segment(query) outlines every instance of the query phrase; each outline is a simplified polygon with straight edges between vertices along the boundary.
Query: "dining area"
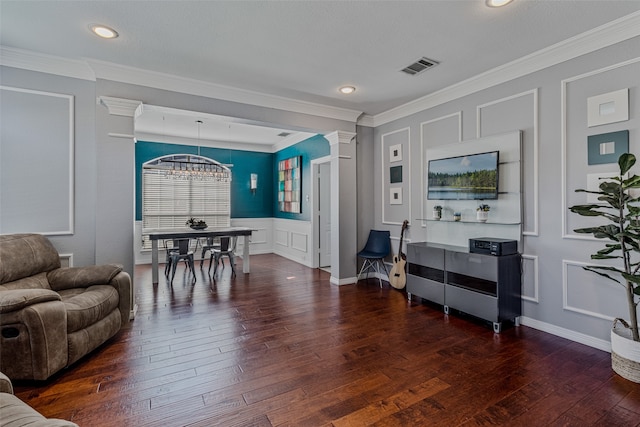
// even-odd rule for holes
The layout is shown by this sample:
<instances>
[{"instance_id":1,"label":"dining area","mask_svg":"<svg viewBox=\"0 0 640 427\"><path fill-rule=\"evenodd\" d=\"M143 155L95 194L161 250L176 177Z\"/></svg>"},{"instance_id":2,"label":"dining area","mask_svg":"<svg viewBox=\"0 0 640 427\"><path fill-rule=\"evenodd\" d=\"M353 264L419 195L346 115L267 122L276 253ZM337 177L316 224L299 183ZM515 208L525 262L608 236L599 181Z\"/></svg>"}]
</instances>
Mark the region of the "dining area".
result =
<instances>
[{"instance_id":1,"label":"dining area","mask_svg":"<svg viewBox=\"0 0 640 427\"><path fill-rule=\"evenodd\" d=\"M248 227L210 227L201 229L185 228L171 229L150 229L144 231L151 243L152 271L152 281L155 286L159 281L159 253L161 249L166 253L164 272L167 281L172 283L180 263L184 261L185 267L189 270L193 281L196 281L195 267L198 263L202 270L207 259L209 260L208 273L215 278L219 268L225 268L224 258L226 258L230 268L232 277L236 277L236 251L240 239L242 238L242 273L247 275L250 271L249 245L252 229Z\"/></svg>"}]
</instances>

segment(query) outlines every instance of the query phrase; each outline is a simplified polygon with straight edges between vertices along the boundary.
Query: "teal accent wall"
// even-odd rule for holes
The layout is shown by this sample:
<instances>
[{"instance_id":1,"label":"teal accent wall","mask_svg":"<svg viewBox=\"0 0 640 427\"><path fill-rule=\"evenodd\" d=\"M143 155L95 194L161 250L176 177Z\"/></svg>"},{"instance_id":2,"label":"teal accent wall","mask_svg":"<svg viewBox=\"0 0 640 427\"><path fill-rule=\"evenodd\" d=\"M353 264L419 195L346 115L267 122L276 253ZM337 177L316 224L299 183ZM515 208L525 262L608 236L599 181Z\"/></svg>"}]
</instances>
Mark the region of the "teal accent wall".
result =
<instances>
[{"instance_id":1,"label":"teal accent wall","mask_svg":"<svg viewBox=\"0 0 640 427\"><path fill-rule=\"evenodd\" d=\"M272 187L274 190L272 201L273 216L277 218L301 220L307 221L311 219L310 211L310 203L307 202L306 197L310 194L311 186L311 160L330 155L330 148L328 140L321 135L317 135L275 153L273 164L273 176ZM279 161L287 159L296 156L302 156L302 176L301 213L280 212L278 208L277 195L278 177L277 170Z\"/></svg>"},{"instance_id":2,"label":"teal accent wall","mask_svg":"<svg viewBox=\"0 0 640 427\"><path fill-rule=\"evenodd\" d=\"M224 164L232 164L231 201L231 218L268 218L273 216L273 207L274 189L272 185L273 179L273 153L268 153L214 148L152 142L146 141L138 141L135 145L135 168L136 220L140 221L142 217L142 178L141 173L143 164L148 161L160 157L173 154L194 154L210 158ZM258 187L255 193L250 192L249 186L251 173L258 173Z\"/></svg>"},{"instance_id":3,"label":"teal accent wall","mask_svg":"<svg viewBox=\"0 0 640 427\"><path fill-rule=\"evenodd\" d=\"M231 189L231 218L267 218L272 217L301 220L310 220L309 203L305 200L311 189L311 160L329 155L330 151L329 143L322 135L317 135L276 153L269 153L163 143L147 141L137 141L135 145L135 216L138 221L142 220L142 166L145 162L164 156L175 154L192 154L210 158L223 164L231 164L232 176ZM277 194L277 169L279 160L302 155L302 213L298 214L278 211ZM250 189L250 176L253 172L258 175L258 187L254 194Z\"/></svg>"}]
</instances>

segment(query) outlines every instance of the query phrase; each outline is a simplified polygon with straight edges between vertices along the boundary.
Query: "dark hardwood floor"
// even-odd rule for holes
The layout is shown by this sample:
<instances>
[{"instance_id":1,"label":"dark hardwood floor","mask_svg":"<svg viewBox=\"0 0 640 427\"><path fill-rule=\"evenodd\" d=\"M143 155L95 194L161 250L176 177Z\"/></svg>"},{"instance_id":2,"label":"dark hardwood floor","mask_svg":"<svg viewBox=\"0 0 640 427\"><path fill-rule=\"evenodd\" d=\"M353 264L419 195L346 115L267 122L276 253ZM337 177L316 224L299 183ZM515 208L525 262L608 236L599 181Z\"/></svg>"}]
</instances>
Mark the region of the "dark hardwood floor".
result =
<instances>
[{"instance_id":1,"label":"dark hardwood floor","mask_svg":"<svg viewBox=\"0 0 640 427\"><path fill-rule=\"evenodd\" d=\"M139 307L135 321L97 351L44 383L17 383L15 394L47 416L70 419L84 427L95 426L461 426L492 425L531 426L640 426L640 386L612 374L610 354L523 326L494 334L489 326L458 315L444 315L441 308L407 301L406 294L387 285L381 290L376 279L341 287L331 286L327 272L310 269L275 255L260 255L251 257L251 275L243 275L240 261L238 278L230 279L228 265L214 282L198 269L196 284L190 283L181 265L172 286L164 281L152 287L150 266L139 266L136 271L136 301Z\"/></svg>"}]
</instances>

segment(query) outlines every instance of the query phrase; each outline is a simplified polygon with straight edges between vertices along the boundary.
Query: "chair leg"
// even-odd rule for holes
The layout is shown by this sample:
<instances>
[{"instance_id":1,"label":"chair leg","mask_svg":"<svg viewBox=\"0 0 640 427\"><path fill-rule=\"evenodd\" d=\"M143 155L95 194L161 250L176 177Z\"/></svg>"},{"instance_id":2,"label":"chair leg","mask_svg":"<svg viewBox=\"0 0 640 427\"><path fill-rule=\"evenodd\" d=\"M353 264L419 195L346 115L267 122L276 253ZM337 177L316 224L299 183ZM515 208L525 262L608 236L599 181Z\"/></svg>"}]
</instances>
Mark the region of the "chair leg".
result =
<instances>
[{"instance_id":1,"label":"chair leg","mask_svg":"<svg viewBox=\"0 0 640 427\"><path fill-rule=\"evenodd\" d=\"M196 278L194 265L194 261L193 257L190 257L188 260L189 265L191 270L194 282L196 281Z\"/></svg>"},{"instance_id":2,"label":"chair leg","mask_svg":"<svg viewBox=\"0 0 640 427\"><path fill-rule=\"evenodd\" d=\"M229 258L232 270L232 276L235 277L236 277L235 264L235 257L233 253L231 253L230 255L229 253Z\"/></svg>"},{"instance_id":3,"label":"chair leg","mask_svg":"<svg viewBox=\"0 0 640 427\"><path fill-rule=\"evenodd\" d=\"M173 265L173 269L171 277L171 284L173 283L173 279L174 279L177 268L177 267L179 260L176 260L176 262L172 262Z\"/></svg>"},{"instance_id":4,"label":"chair leg","mask_svg":"<svg viewBox=\"0 0 640 427\"><path fill-rule=\"evenodd\" d=\"M367 277L366 277L368 280L369 269L373 267L375 271L375 268L372 263L371 260L367 259L364 259L364 262L360 271L357 277L357 280L360 280L360 277L362 273L366 268L367 272L366 270Z\"/></svg>"}]
</instances>

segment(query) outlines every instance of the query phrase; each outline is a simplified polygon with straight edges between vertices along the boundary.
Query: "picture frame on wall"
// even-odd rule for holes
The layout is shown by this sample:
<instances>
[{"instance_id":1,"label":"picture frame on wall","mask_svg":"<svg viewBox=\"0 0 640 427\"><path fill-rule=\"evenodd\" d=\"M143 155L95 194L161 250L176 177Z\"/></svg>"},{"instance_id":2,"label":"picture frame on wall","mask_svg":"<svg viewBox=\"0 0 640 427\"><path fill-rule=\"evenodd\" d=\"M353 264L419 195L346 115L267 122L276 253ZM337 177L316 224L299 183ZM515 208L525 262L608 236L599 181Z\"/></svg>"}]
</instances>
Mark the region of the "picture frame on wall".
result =
<instances>
[{"instance_id":1,"label":"picture frame on wall","mask_svg":"<svg viewBox=\"0 0 640 427\"><path fill-rule=\"evenodd\" d=\"M389 147L389 161L392 162L402 161L402 146L401 144L397 144Z\"/></svg>"},{"instance_id":2,"label":"picture frame on wall","mask_svg":"<svg viewBox=\"0 0 640 427\"><path fill-rule=\"evenodd\" d=\"M587 116L588 127L592 127L601 125L629 120L629 102L628 97L629 89L627 88L587 98Z\"/></svg>"},{"instance_id":3,"label":"picture frame on wall","mask_svg":"<svg viewBox=\"0 0 640 427\"><path fill-rule=\"evenodd\" d=\"M402 187L392 187L394 188L390 188L390 202L388 202L392 205L402 205L403 201L402 200Z\"/></svg>"},{"instance_id":4,"label":"picture frame on wall","mask_svg":"<svg viewBox=\"0 0 640 427\"><path fill-rule=\"evenodd\" d=\"M396 183L402 183L403 179L402 174L402 166L400 165L401 166L396 166L390 167L390 182L391 184Z\"/></svg>"},{"instance_id":5,"label":"picture frame on wall","mask_svg":"<svg viewBox=\"0 0 640 427\"><path fill-rule=\"evenodd\" d=\"M615 132L593 135L587 137L588 155L588 165L616 163L621 154L629 151L629 130L624 130Z\"/></svg>"},{"instance_id":6,"label":"picture frame on wall","mask_svg":"<svg viewBox=\"0 0 640 427\"><path fill-rule=\"evenodd\" d=\"M280 212L301 213L301 183L302 161L302 156L295 156L278 162L278 204Z\"/></svg>"}]
</instances>

